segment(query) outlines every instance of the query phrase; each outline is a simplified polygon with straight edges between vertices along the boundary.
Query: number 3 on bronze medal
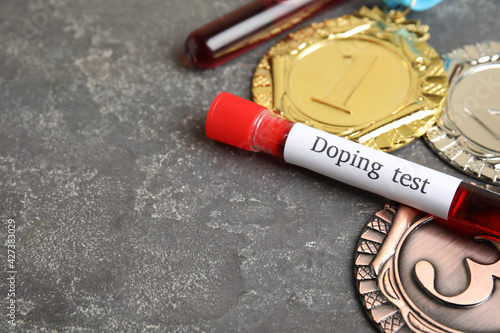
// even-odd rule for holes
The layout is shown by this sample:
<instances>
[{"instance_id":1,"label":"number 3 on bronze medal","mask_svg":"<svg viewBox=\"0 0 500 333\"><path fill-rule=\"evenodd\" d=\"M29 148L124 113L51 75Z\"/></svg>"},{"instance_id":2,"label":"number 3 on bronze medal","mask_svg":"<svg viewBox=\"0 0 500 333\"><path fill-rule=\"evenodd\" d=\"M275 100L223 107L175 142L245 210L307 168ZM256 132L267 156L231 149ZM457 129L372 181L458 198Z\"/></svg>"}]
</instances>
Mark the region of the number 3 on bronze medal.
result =
<instances>
[{"instance_id":1,"label":"number 3 on bronze medal","mask_svg":"<svg viewBox=\"0 0 500 333\"><path fill-rule=\"evenodd\" d=\"M311 100L350 114L354 113L346 105L349 100L375 63L377 56L371 55L358 56L344 55L343 59L349 59L351 63L348 69L334 88L328 95L322 98L311 97Z\"/></svg>"}]
</instances>

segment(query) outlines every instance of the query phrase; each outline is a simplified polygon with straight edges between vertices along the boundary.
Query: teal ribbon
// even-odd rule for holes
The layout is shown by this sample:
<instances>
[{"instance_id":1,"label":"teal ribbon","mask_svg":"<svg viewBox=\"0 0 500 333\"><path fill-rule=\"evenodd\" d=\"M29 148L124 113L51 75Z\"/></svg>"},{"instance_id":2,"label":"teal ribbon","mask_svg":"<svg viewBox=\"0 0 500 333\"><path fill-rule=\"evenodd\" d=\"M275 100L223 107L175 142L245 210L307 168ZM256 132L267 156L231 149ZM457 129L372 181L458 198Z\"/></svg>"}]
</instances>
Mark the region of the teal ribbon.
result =
<instances>
[{"instance_id":1,"label":"teal ribbon","mask_svg":"<svg viewBox=\"0 0 500 333\"><path fill-rule=\"evenodd\" d=\"M443 0L417 0L413 7L412 6L411 10L419 11L423 11L433 7L441 2ZM385 4L391 8L394 8L399 6L408 7L409 7L412 1L413 0L384 0Z\"/></svg>"}]
</instances>

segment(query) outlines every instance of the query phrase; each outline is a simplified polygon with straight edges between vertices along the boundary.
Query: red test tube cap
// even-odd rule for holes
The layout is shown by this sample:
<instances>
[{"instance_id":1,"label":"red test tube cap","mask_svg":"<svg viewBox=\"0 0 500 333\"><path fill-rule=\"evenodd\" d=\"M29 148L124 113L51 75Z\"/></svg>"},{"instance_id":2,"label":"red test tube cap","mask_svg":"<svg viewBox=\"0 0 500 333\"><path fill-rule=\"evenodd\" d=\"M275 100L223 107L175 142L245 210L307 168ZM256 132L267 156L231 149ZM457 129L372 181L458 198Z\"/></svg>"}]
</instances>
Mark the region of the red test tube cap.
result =
<instances>
[{"instance_id":1,"label":"red test tube cap","mask_svg":"<svg viewBox=\"0 0 500 333\"><path fill-rule=\"evenodd\" d=\"M255 121L263 111L267 110L266 108L253 102L231 94L226 92L221 92L214 100L210 108L207 116L205 128L207 136L212 139L218 141L240 148L252 151L250 144L252 131Z\"/></svg>"}]
</instances>

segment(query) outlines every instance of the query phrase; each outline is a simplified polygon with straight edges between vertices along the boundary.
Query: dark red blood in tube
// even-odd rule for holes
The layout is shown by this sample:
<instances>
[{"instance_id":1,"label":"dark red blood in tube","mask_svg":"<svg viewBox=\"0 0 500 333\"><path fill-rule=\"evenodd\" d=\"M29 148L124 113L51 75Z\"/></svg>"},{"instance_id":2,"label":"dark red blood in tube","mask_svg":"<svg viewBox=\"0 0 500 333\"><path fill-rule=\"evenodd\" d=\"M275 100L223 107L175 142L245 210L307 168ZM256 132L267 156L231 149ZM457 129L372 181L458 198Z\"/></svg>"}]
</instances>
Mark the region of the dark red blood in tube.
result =
<instances>
[{"instance_id":1,"label":"dark red blood in tube","mask_svg":"<svg viewBox=\"0 0 500 333\"><path fill-rule=\"evenodd\" d=\"M330 6L343 0L257 0L249 3L197 29L190 34L185 44L185 63L190 66L205 68L213 68L245 52L263 42L296 25L306 19L324 10Z\"/></svg>"}]
</instances>

